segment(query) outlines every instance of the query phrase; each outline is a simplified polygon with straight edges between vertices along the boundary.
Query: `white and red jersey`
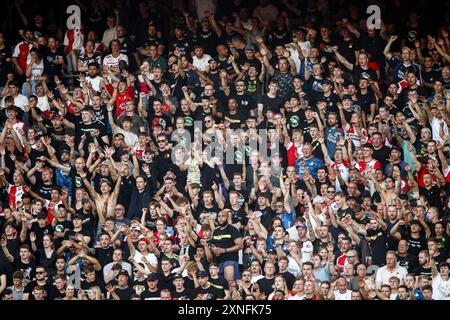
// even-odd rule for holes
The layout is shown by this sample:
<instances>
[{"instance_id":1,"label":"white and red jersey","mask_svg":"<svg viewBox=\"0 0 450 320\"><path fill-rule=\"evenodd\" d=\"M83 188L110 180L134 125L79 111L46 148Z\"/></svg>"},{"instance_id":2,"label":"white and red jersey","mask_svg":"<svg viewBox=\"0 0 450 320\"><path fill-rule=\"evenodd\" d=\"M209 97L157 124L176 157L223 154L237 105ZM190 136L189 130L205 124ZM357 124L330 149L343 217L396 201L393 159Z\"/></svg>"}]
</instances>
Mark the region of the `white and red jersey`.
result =
<instances>
[{"instance_id":1,"label":"white and red jersey","mask_svg":"<svg viewBox=\"0 0 450 320\"><path fill-rule=\"evenodd\" d=\"M20 141L22 145L23 146L24 146L24 142L21 134L19 134L20 129L24 134L25 132L26 124L19 120L16 120L12 127Z\"/></svg>"},{"instance_id":2,"label":"white and red jersey","mask_svg":"<svg viewBox=\"0 0 450 320\"><path fill-rule=\"evenodd\" d=\"M77 29L71 29L67 30L64 37L64 41L63 43L66 48L65 51L66 54L69 54L72 50L77 49L83 49L85 29L75 28Z\"/></svg>"},{"instance_id":3,"label":"white and red jersey","mask_svg":"<svg viewBox=\"0 0 450 320\"><path fill-rule=\"evenodd\" d=\"M450 166L446 166L448 167L443 170L443 174L447 183L448 181L450 184Z\"/></svg>"},{"instance_id":4,"label":"white and red jersey","mask_svg":"<svg viewBox=\"0 0 450 320\"><path fill-rule=\"evenodd\" d=\"M343 267L348 264L348 259L345 254L346 253L342 253L337 259L336 264L337 269L339 273L342 273L343 271Z\"/></svg>"},{"instance_id":5,"label":"white and red jersey","mask_svg":"<svg viewBox=\"0 0 450 320\"><path fill-rule=\"evenodd\" d=\"M27 67L27 66L31 61L31 56L29 53L33 45L29 43L24 41L20 41L15 47L13 53L13 57L18 59L19 66L21 67L24 72L26 71Z\"/></svg>"},{"instance_id":6,"label":"white and red jersey","mask_svg":"<svg viewBox=\"0 0 450 320\"><path fill-rule=\"evenodd\" d=\"M22 201L22 197L23 197L25 193L23 185L19 186L17 186L10 184L7 190L8 194L9 202L9 206L12 210L16 210L17 208L17 202Z\"/></svg>"},{"instance_id":7,"label":"white and red jersey","mask_svg":"<svg viewBox=\"0 0 450 320\"><path fill-rule=\"evenodd\" d=\"M344 160L344 161L339 163L337 162L332 162L331 167L333 169L334 169L338 170L340 174L344 181L348 181L349 177L349 169L350 165L349 161Z\"/></svg>"},{"instance_id":8,"label":"white and red jersey","mask_svg":"<svg viewBox=\"0 0 450 320\"><path fill-rule=\"evenodd\" d=\"M286 146L287 153L288 165L289 166L294 166L296 161L297 160L302 157L303 157L302 149L302 145L298 146L295 146L295 144L291 142Z\"/></svg>"},{"instance_id":9,"label":"white and red jersey","mask_svg":"<svg viewBox=\"0 0 450 320\"><path fill-rule=\"evenodd\" d=\"M48 219L47 225L51 224L54 218L53 212L55 208L56 208L60 205L63 205L63 202L60 200L59 202L49 201L51 200L46 200L44 205L47 209Z\"/></svg>"},{"instance_id":10,"label":"white and red jersey","mask_svg":"<svg viewBox=\"0 0 450 320\"><path fill-rule=\"evenodd\" d=\"M346 137L350 137L351 138L353 143L356 148L360 147L363 144L367 143L368 138L368 134L366 130L365 129L361 129L361 137L357 132L357 131L354 127L347 124L347 125L344 130L345 132Z\"/></svg>"},{"instance_id":11,"label":"white and red jersey","mask_svg":"<svg viewBox=\"0 0 450 320\"><path fill-rule=\"evenodd\" d=\"M371 159L370 161L361 161L357 163L355 167L359 170L359 172L363 175L370 172L374 173L376 169L380 169L381 167L381 165L379 161L375 159Z\"/></svg>"}]
</instances>

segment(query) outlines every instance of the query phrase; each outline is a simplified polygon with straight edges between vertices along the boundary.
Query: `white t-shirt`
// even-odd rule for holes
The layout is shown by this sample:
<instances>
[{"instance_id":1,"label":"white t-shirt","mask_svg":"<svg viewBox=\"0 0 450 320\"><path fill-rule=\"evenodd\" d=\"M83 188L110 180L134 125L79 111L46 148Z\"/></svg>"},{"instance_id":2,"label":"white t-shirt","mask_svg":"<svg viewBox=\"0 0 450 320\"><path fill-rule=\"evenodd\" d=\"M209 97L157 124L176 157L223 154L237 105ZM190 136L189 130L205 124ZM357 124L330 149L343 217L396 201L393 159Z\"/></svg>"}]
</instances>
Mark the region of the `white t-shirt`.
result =
<instances>
[{"instance_id":1,"label":"white t-shirt","mask_svg":"<svg viewBox=\"0 0 450 320\"><path fill-rule=\"evenodd\" d=\"M50 106L49 104L48 97L46 96L40 96L42 97L38 97L37 107L43 112L50 110Z\"/></svg>"},{"instance_id":2,"label":"white t-shirt","mask_svg":"<svg viewBox=\"0 0 450 320\"><path fill-rule=\"evenodd\" d=\"M156 267L158 265L158 261L156 257L153 253L148 253L145 257L150 264ZM140 262L142 262L141 258L143 257L143 254L140 252L136 250L134 257L135 261ZM145 269L148 271L149 271L147 265L145 265Z\"/></svg>"},{"instance_id":3,"label":"white t-shirt","mask_svg":"<svg viewBox=\"0 0 450 320\"><path fill-rule=\"evenodd\" d=\"M100 84L102 77L98 76L94 77L96 78L92 78L88 76L85 78L86 82L88 82L92 84L92 88L96 91L99 92L101 91ZM83 84L81 84L82 89L83 88Z\"/></svg>"},{"instance_id":4,"label":"white t-shirt","mask_svg":"<svg viewBox=\"0 0 450 320\"><path fill-rule=\"evenodd\" d=\"M444 143L444 142L439 133L440 133L440 121L438 118L434 117L433 116L432 122L431 120L430 124L432 128L432 132L433 140L443 145ZM447 124L444 124L444 126L443 130L445 135L448 135L449 131Z\"/></svg>"},{"instance_id":5,"label":"white t-shirt","mask_svg":"<svg viewBox=\"0 0 450 320\"><path fill-rule=\"evenodd\" d=\"M199 71L203 72L205 71L207 66L208 66L208 62L211 58L211 56L207 54L204 54L202 58L198 58L198 57L194 55L193 58L193 64Z\"/></svg>"},{"instance_id":6,"label":"white t-shirt","mask_svg":"<svg viewBox=\"0 0 450 320\"><path fill-rule=\"evenodd\" d=\"M117 126L116 127L115 131L114 129L114 134L120 133L124 135L125 139L125 142L130 146L134 148L137 148L139 145L138 136L132 132L128 132Z\"/></svg>"},{"instance_id":7,"label":"white t-shirt","mask_svg":"<svg viewBox=\"0 0 450 320\"><path fill-rule=\"evenodd\" d=\"M31 71L31 80L35 82L39 81L38 79L44 72L44 66L43 59L40 59L42 60L38 63L33 64Z\"/></svg>"},{"instance_id":8,"label":"white t-shirt","mask_svg":"<svg viewBox=\"0 0 450 320\"><path fill-rule=\"evenodd\" d=\"M351 290L346 290L346 292L342 294L338 291L334 291L335 300L351 300Z\"/></svg>"},{"instance_id":9,"label":"white t-shirt","mask_svg":"<svg viewBox=\"0 0 450 320\"><path fill-rule=\"evenodd\" d=\"M108 55L103 59L103 63L102 64L104 68L107 67L109 68L112 67L116 68L119 67L119 63L122 59L123 60L128 64L128 57L125 55L121 53L120 53L118 57L113 57L112 53Z\"/></svg>"},{"instance_id":10,"label":"white t-shirt","mask_svg":"<svg viewBox=\"0 0 450 320\"><path fill-rule=\"evenodd\" d=\"M288 272L289 272L295 276L299 275L301 272L300 266L298 264L291 256L287 256L288 260L288 269L287 267Z\"/></svg>"},{"instance_id":11,"label":"white t-shirt","mask_svg":"<svg viewBox=\"0 0 450 320\"><path fill-rule=\"evenodd\" d=\"M25 107L24 108L25 104L28 104L28 98L25 96L19 93L15 98L14 101L14 105L18 107L24 111ZM5 107L5 100L6 96L2 98L0 109L4 109Z\"/></svg>"},{"instance_id":12,"label":"white t-shirt","mask_svg":"<svg viewBox=\"0 0 450 320\"><path fill-rule=\"evenodd\" d=\"M397 276L400 280L400 285L404 285L404 280L407 274L407 269L401 266L397 266L395 270L391 272L387 269L387 265L378 269L376 275L376 282L380 282L384 285L385 284L389 284L389 278L393 276Z\"/></svg>"},{"instance_id":13,"label":"white t-shirt","mask_svg":"<svg viewBox=\"0 0 450 320\"><path fill-rule=\"evenodd\" d=\"M435 300L450 300L450 279L449 279L445 281L443 280L440 274L436 275L438 276L433 277L432 281L432 285L433 291L432 298Z\"/></svg>"},{"instance_id":14,"label":"white t-shirt","mask_svg":"<svg viewBox=\"0 0 450 320\"><path fill-rule=\"evenodd\" d=\"M314 249L312 244L311 241L308 240L303 242L301 250L302 256L302 261L303 263L308 262L310 262L312 258L312 254Z\"/></svg>"}]
</instances>

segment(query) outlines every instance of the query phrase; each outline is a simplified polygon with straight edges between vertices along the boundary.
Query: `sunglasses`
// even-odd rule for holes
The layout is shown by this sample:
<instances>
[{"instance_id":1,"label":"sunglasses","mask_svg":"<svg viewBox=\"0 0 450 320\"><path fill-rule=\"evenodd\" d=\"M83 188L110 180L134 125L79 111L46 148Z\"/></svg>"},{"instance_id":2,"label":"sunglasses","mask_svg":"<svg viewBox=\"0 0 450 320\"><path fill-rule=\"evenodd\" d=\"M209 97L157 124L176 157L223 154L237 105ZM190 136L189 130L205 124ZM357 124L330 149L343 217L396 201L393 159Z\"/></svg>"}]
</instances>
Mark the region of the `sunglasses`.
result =
<instances>
[{"instance_id":1,"label":"sunglasses","mask_svg":"<svg viewBox=\"0 0 450 320\"><path fill-rule=\"evenodd\" d=\"M166 140L159 140L156 142L161 143L166 142Z\"/></svg>"}]
</instances>

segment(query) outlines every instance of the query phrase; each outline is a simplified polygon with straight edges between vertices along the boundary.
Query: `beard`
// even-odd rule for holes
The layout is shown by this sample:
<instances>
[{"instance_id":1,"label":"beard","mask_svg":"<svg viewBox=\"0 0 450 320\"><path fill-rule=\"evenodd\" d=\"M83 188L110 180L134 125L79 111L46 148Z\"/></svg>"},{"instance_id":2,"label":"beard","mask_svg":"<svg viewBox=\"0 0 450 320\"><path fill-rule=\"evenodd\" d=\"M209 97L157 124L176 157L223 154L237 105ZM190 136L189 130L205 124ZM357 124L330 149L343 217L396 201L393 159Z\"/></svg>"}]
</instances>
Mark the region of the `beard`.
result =
<instances>
[{"instance_id":1,"label":"beard","mask_svg":"<svg viewBox=\"0 0 450 320\"><path fill-rule=\"evenodd\" d=\"M220 222L218 223L220 227L223 227L227 225L228 223L226 219L224 222Z\"/></svg>"}]
</instances>

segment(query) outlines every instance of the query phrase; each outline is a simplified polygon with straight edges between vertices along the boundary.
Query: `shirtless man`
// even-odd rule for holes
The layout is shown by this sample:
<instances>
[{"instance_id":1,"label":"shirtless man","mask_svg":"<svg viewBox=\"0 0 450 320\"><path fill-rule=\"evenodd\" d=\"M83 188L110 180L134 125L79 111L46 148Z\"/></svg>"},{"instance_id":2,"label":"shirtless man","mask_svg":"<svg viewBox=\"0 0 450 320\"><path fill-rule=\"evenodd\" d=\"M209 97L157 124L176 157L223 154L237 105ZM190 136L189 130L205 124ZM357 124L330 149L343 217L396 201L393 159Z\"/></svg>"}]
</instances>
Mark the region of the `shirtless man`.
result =
<instances>
[{"instance_id":1,"label":"shirtless man","mask_svg":"<svg viewBox=\"0 0 450 320\"><path fill-rule=\"evenodd\" d=\"M103 181L100 186L101 194L98 194L87 179L87 175L84 172L79 174L87 188L94 201L98 211L99 215L99 222L103 224L104 222L101 221L113 215L119 193L121 182L121 176L119 175L114 189L112 193L111 192L112 187L109 181Z\"/></svg>"}]
</instances>

